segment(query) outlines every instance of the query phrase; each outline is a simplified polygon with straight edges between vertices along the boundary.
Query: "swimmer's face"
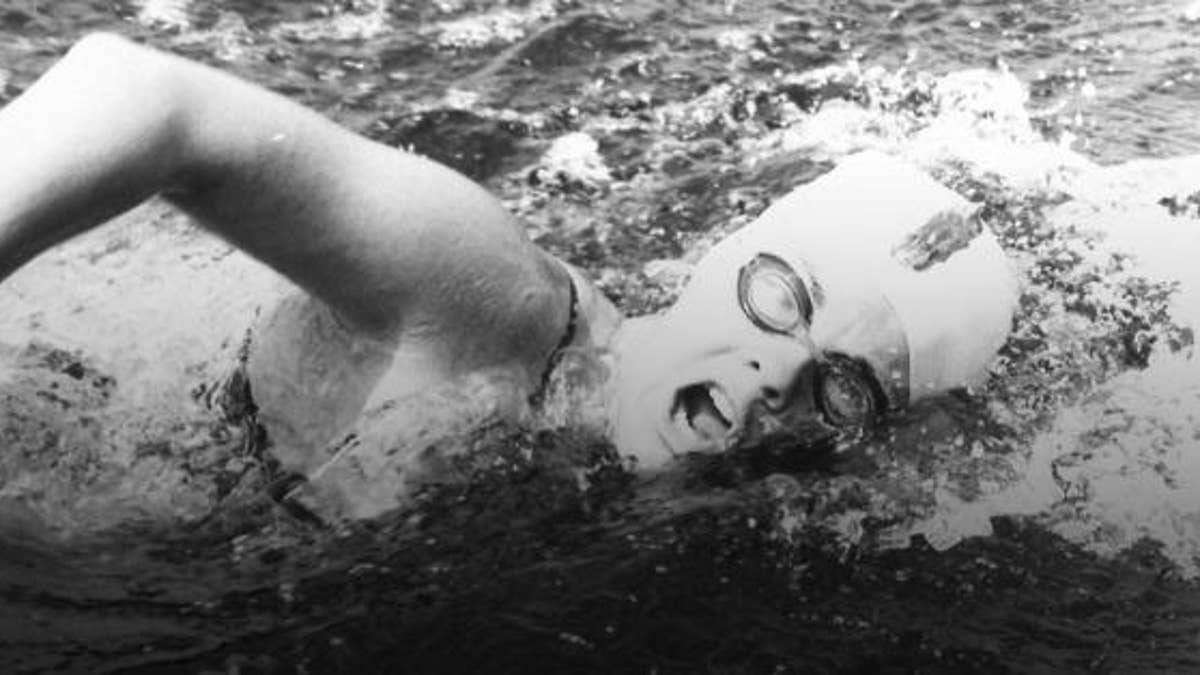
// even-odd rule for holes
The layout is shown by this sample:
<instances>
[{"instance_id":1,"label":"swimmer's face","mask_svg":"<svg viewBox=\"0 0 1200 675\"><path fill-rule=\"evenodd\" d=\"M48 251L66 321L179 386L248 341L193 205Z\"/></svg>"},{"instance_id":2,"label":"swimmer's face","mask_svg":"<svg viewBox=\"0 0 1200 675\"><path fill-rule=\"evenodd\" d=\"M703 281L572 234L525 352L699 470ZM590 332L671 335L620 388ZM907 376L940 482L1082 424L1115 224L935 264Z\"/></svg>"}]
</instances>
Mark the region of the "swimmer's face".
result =
<instances>
[{"instance_id":1,"label":"swimmer's face","mask_svg":"<svg viewBox=\"0 0 1200 675\"><path fill-rule=\"evenodd\" d=\"M628 325L617 344L619 360L613 432L619 449L651 466L683 453L721 451L780 438L800 447L871 427L883 416L915 399L976 381L1007 333L1013 303L1011 277L996 242L968 222L969 205L918 171L883 157L850 159L832 173L782 199L755 222L720 242L699 262L675 306L663 314Z\"/></svg>"},{"instance_id":2,"label":"swimmer's face","mask_svg":"<svg viewBox=\"0 0 1200 675\"><path fill-rule=\"evenodd\" d=\"M799 252L777 242L773 245L719 247L699 264L677 303L666 313L630 328L623 337L617 435L617 445L651 463L689 452L712 452L761 443L780 435L804 446L830 439L844 432L866 430L890 409L903 405L907 396L907 347L898 319L879 290L812 263Z\"/></svg>"}]
</instances>

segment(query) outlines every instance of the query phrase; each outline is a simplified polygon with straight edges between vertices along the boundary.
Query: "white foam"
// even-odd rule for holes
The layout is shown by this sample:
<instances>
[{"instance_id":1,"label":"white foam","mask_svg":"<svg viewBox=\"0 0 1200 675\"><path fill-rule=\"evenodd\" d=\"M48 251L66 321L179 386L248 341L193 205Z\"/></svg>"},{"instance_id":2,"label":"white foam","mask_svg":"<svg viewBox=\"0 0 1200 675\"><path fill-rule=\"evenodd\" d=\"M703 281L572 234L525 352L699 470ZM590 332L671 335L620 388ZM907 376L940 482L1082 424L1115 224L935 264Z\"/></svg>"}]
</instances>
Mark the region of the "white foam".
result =
<instances>
[{"instance_id":1,"label":"white foam","mask_svg":"<svg viewBox=\"0 0 1200 675\"><path fill-rule=\"evenodd\" d=\"M364 0L326 17L302 21L281 23L271 29L272 35L293 37L303 40L365 40L383 35L392 29L387 0Z\"/></svg>"},{"instance_id":2,"label":"white foam","mask_svg":"<svg viewBox=\"0 0 1200 675\"><path fill-rule=\"evenodd\" d=\"M141 0L137 18L138 22L151 27L182 32L190 28L191 24L190 9L191 11L192 0Z\"/></svg>"},{"instance_id":3,"label":"white foam","mask_svg":"<svg viewBox=\"0 0 1200 675\"><path fill-rule=\"evenodd\" d=\"M1200 331L1200 221L1196 217L1174 216L1158 200L1171 196L1181 203L1200 188L1200 156L1135 161L1105 168L1072 150L1069 142L1046 140L1033 131L1025 88L1015 76L1002 70L967 70L936 78L907 72L864 71L849 63L802 76L838 82L869 93L866 104L835 101L783 128L741 142L752 164L794 151L833 161L868 147L904 157L934 171L990 181L1018 198L1051 197L1066 202L1047 211L1048 226L1079 243L1070 250L1097 265L1117 254L1128 262L1089 293L1112 293L1119 282L1140 277L1157 284L1177 284L1168 306L1173 323ZM1063 537L1103 555L1114 555L1144 538L1153 539L1186 576L1200 576L1200 368L1191 348L1175 353L1159 344L1144 371L1130 371L1095 385L1082 400L1058 411L1028 446L1009 457L1008 479L982 478L977 488L966 489L947 475L901 477L909 469L893 466L882 480L919 480L918 494L883 502L902 512L922 512L921 500L932 497L932 507L906 526L880 533L878 542L904 546L910 534L921 534L936 548L949 548L966 537L990 535L993 515L1032 516ZM858 518L836 513L824 523L852 544L864 535ZM1078 324L1063 323L1063 349L1070 349L1087 320L1080 314ZM894 102L913 92L928 94L928 103L919 109L896 107Z\"/></svg>"},{"instance_id":4,"label":"white foam","mask_svg":"<svg viewBox=\"0 0 1200 675\"><path fill-rule=\"evenodd\" d=\"M229 366L227 344L237 341L251 323L259 305L283 294L284 284L278 275L214 237L193 228L182 216L155 202L133 211L118 220L46 252L0 284L0 341L15 346L38 340L66 350L80 350L117 381L123 392L142 403L186 398L188 387L179 385L181 374L189 374L199 381Z\"/></svg>"}]
</instances>

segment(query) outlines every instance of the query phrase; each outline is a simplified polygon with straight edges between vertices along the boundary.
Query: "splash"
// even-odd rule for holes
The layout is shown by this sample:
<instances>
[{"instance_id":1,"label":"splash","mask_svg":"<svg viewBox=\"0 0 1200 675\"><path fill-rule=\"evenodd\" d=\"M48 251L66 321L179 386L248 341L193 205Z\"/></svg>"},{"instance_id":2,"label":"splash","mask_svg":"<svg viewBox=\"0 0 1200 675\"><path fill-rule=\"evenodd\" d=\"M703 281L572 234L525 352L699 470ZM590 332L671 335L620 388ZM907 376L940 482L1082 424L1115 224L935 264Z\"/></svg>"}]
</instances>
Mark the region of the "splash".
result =
<instances>
[{"instance_id":1,"label":"splash","mask_svg":"<svg viewBox=\"0 0 1200 675\"><path fill-rule=\"evenodd\" d=\"M951 406L916 416L881 442L850 452L871 456L874 471L802 483L804 496L781 497L780 531L790 536L814 527L831 530L845 546L906 547L915 535L942 551L970 537L991 535L994 516L1031 517L1066 539L1110 557L1148 538L1188 577L1200 575L1200 503L1196 496L1200 451L1195 413L1199 370L1191 357L1200 279L1191 261L1200 244L1186 206L1200 172L1196 158L1138 162L1103 168L1033 130L1024 86L1006 70L962 71L940 78L903 71L861 70L853 63L797 76L793 82L810 88L835 85L853 93L778 130L742 141L753 163L768 163L781 154L802 152L833 159L864 148L881 149L917 162L982 206L985 220L1001 237L1025 279L1021 314L989 387L987 410L955 415ZM978 426L997 432L983 438Z\"/></svg>"},{"instance_id":2,"label":"splash","mask_svg":"<svg viewBox=\"0 0 1200 675\"><path fill-rule=\"evenodd\" d=\"M612 181L611 173L599 151L599 146L595 139L585 133L574 132L555 139L541 160L540 166L536 168L530 180L544 185L550 189L565 190L579 190L590 192L601 190Z\"/></svg>"},{"instance_id":3,"label":"splash","mask_svg":"<svg viewBox=\"0 0 1200 675\"><path fill-rule=\"evenodd\" d=\"M530 4L524 9L498 9L490 12L443 22L430 30L435 34L434 40L438 46L447 49L479 49L493 46L514 44L525 37L530 28L558 14L558 3L551 0L542 0Z\"/></svg>"},{"instance_id":4,"label":"splash","mask_svg":"<svg viewBox=\"0 0 1200 675\"><path fill-rule=\"evenodd\" d=\"M386 34L392 27L390 20L390 2L386 0L358 0L353 2L341 3L334 9L322 8L324 16L305 21L287 22L275 25L272 29L273 34L280 37L306 42L321 40L346 41L371 39Z\"/></svg>"},{"instance_id":5,"label":"splash","mask_svg":"<svg viewBox=\"0 0 1200 675\"><path fill-rule=\"evenodd\" d=\"M230 368L238 339L255 315L258 301L278 296L283 288L277 275L196 229L161 204L151 204L36 260L6 280L0 299L5 347L3 424L11 439L3 460L2 520L31 518L53 535L63 537L115 527L127 521L164 524L201 517L254 462L240 453L238 437L192 398L192 387L219 379Z\"/></svg>"},{"instance_id":6,"label":"splash","mask_svg":"<svg viewBox=\"0 0 1200 675\"><path fill-rule=\"evenodd\" d=\"M144 0L140 5L137 17L138 21L149 26L170 31L181 32L188 30L192 24L192 0Z\"/></svg>"}]
</instances>

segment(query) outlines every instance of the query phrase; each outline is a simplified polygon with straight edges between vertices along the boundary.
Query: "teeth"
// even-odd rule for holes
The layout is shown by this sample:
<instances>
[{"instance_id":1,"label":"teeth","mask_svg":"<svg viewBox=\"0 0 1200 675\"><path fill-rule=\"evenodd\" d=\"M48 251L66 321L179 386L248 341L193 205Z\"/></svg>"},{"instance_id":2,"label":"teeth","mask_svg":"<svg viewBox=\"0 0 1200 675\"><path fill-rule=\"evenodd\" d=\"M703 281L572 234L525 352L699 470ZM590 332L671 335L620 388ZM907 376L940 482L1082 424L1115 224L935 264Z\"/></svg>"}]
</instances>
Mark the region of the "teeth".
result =
<instances>
[{"instance_id":1,"label":"teeth","mask_svg":"<svg viewBox=\"0 0 1200 675\"><path fill-rule=\"evenodd\" d=\"M724 417L726 422L732 426L737 417L736 408L732 400L720 389L714 386L709 386L709 395L719 413Z\"/></svg>"}]
</instances>

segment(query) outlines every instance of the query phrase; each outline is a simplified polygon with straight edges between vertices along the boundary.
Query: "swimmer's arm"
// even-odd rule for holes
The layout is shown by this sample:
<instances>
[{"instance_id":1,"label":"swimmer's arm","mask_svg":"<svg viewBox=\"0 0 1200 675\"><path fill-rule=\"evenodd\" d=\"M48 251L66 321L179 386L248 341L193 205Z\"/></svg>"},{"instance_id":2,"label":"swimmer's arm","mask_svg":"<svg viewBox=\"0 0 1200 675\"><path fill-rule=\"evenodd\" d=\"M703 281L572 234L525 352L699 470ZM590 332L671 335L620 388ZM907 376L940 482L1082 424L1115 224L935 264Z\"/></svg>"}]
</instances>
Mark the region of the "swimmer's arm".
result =
<instances>
[{"instance_id":1,"label":"swimmer's arm","mask_svg":"<svg viewBox=\"0 0 1200 675\"><path fill-rule=\"evenodd\" d=\"M371 142L278 95L199 64L141 47L115 36L88 36L20 97L0 111L0 279L41 252L159 193L204 225L293 280L365 330L392 331L429 278L450 264L469 270L473 263L528 265L534 250L495 199L468 179L431 161Z\"/></svg>"}]
</instances>

